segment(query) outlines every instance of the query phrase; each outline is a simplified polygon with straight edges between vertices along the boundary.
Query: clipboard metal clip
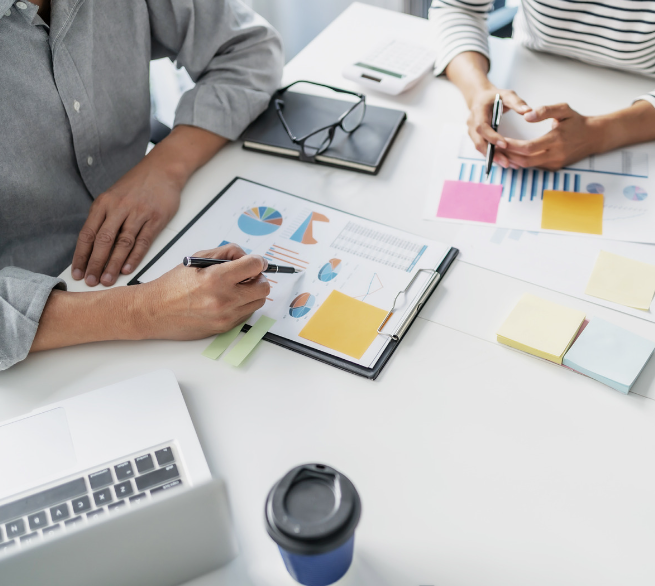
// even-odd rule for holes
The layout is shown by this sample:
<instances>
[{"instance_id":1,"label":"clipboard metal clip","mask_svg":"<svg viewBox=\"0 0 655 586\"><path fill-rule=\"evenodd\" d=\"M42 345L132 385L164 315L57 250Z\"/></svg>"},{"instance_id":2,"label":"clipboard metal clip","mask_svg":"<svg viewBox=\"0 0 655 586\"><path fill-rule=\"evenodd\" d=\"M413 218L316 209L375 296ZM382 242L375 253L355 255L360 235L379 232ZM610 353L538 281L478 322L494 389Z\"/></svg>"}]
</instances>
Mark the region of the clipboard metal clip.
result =
<instances>
[{"instance_id":1,"label":"clipboard metal clip","mask_svg":"<svg viewBox=\"0 0 655 586\"><path fill-rule=\"evenodd\" d=\"M387 314L377 330L378 335L388 337L395 341L399 341L420 311L437 284L441 276L436 270L423 268L418 270L404 290L399 291L395 297L392 307ZM426 282L418 297L418 301L415 306L398 326L393 334L386 333L382 331L390 318L393 314L399 297L407 293L422 272L426 272L432 274Z\"/></svg>"}]
</instances>

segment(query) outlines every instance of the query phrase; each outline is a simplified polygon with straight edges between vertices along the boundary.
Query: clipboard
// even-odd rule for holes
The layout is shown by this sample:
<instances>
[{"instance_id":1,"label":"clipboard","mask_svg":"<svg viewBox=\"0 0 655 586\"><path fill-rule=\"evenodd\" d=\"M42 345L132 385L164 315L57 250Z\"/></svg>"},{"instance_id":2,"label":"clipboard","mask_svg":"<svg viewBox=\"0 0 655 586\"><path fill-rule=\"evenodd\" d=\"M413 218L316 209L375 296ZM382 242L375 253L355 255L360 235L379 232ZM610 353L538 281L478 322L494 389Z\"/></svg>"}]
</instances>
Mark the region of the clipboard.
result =
<instances>
[{"instance_id":1,"label":"clipboard","mask_svg":"<svg viewBox=\"0 0 655 586\"><path fill-rule=\"evenodd\" d=\"M274 333L268 332L263 339L277 345L338 368L369 379L375 380L389 360L426 303L451 266L459 251L451 247L437 268L422 268L417 271L404 290L398 291L394 299L394 303L378 328L378 336L388 336L389 340L372 367L367 367L362 365ZM127 284L131 285L141 284L140 278L187 232L237 181L244 181L268 189L274 189L262 184L242 178L236 177L215 197ZM431 274L421 291L416 295L417 301L402 321L391 331L387 323L399 299L412 285L419 275L426 272ZM316 203L276 189L274 190L297 199L306 201L311 204ZM247 332L252 327L246 324L241 331ZM351 214L347 214L354 218L367 219ZM337 210L328 206L322 206L327 208ZM378 223L382 227L390 228Z\"/></svg>"}]
</instances>

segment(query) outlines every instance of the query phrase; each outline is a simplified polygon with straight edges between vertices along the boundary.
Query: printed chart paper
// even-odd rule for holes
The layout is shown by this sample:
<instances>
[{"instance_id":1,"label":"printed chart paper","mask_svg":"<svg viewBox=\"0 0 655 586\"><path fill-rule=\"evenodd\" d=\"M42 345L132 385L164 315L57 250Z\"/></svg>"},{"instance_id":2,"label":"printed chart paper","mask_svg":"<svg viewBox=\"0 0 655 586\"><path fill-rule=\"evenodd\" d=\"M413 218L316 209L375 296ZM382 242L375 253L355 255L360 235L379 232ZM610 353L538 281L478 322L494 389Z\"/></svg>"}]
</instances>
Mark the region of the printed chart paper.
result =
<instances>
[{"instance_id":1,"label":"printed chart paper","mask_svg":"<svg viewBox=\"0 0 655 586\"><path fill-rule=\"evenodd\" d=\"M303 268L300 274L265 274L271 285L271 292L264 307L255 313L247 323L252 325L263 315L275 320L269 332L369 368L373 366L390 340L386 337L377 335L359 359L298 335L334 291L377 308L385 314L391 307L396 294L407 287L414 275L422 268L436 269L449 250L449 246L419 237L239 178L147 271L138 278L142 282L150 282L180 264L183 257L230 242L238 244L247 252L264 256L272 263ZM414 307L416 299L429 277L429 273L421 272L385 327L385 331L393 332Z\"/></svg>"},{"instance_id":2,"label":"printed chart paper","mask_svg":"<svg viewBox=\"0 0 655 586\"><path fill-rule=\"evenodd\" d=\"M633 145L625 149L591 157L556 172L534 169L505 169L493 164L489 184L501 187L502 191L495 226L519 230L564 232L542 226L542 206L545 191L598 194L603 196L602 233L579 232L589 237L638 242L655 243L655 184L653 180L655 176L655 148L650 145ZM463 128L448 126L437 144L434 174L426 201L424 218L435 221L474 222L469 218L440 217L439 210L446 180L481 184L485 183L485 161L483 155L478 152Z\"/></svg>"},{"instance_id":3,"label":"printed chart paper","mask_svg":"<svg viewBox=\"0 0 655 586\"><path fill-rule=\"evenodd\" d=\"M641 310L648 310L655 294L655 266L618 255L602 250L599 254L585 291L587 294Z\"/></svg>"}]
</instances>

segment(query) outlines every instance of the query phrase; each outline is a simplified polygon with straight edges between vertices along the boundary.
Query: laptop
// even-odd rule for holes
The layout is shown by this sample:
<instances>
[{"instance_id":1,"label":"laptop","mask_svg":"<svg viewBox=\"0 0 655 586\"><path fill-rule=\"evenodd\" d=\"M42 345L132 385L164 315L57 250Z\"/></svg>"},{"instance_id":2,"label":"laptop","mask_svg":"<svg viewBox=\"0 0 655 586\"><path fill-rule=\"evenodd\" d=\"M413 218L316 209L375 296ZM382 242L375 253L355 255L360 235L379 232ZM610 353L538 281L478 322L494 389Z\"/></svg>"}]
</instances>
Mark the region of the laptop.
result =
<instances>
[{"instance_id":1,"label":"laptop","mask_svg":"<svg viewBox=\"0 0 655 586\"><path fill-rule=\"evenodd\" d=\"M237 552L225 486L212 478L176 379L171 371L161 370L41 408L21 417L0 424L0 578L3 586L47 584L51 586L106 586L122 583L159 586L174 586L213 570L232 560Z\"/></svg>"}]
</instances>

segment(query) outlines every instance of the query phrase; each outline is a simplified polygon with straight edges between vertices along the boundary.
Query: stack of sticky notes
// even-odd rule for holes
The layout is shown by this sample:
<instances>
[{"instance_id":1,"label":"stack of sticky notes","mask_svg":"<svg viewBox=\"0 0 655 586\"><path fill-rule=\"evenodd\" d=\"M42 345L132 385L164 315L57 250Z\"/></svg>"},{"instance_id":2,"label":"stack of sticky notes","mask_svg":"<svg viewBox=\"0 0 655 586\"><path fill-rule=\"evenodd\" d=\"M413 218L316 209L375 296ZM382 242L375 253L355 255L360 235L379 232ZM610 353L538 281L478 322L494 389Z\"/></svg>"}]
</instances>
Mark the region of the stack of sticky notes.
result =
<instances>
[{"instance_id":1,"label":"stack of sticky notes","mask_svg":"<svg viewBox=\"0 0 655 586\"><path fill-rule=\"evenodd\" d=\"M526 293L516 305L497 333L498 342L561 365L565 354L573 342L585 319L584 313Z\"/></svg>"},{"instance_id":2,"label":"stack of sticky notes","mask_svg":"<svg viewBox=\"0 0 655 586\"><path fill-rule=\"evenodd\" d=\"M572 369L611 387L623 393L627 394L655 350L655 343L598 318L593 318L585 328L564 357L563 364Z\"/></svg>"}]
</instances>

